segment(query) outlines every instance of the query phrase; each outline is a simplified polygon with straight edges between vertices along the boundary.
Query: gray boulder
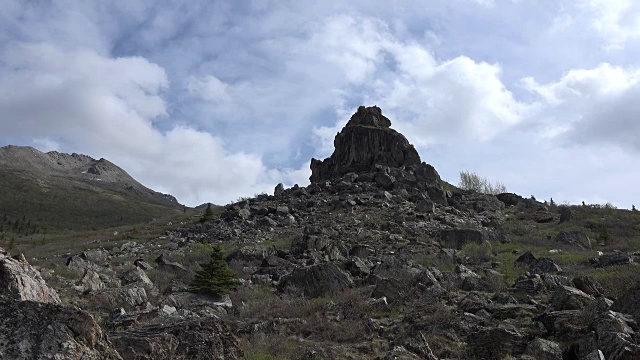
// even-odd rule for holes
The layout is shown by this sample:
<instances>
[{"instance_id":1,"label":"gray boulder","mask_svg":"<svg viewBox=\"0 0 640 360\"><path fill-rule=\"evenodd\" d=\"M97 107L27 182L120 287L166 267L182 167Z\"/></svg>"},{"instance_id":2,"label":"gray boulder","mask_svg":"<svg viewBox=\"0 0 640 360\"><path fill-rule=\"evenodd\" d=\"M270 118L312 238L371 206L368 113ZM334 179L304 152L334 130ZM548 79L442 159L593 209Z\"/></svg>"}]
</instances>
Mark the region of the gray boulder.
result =
<instances>
[{"instance_id":1,"label":"gray boulder","mask_svg":"<svg viewBox=\"0 0 640 360\"><path fill-rule=\"evenodd\" d=\"M560 284L553 293L547 311L574 310L580 310L584 308L594 300L593 296L587 294L582 291L572 287L561 285Z\"/></svg>"},{"instance_id":2,"label":"gray boulder","mask_svg":"<svg viewBox=\"0 0 640 360\"><path fill-rule=\"evenodd\" d=\"M527 348L525 353L533 357L538 360L562 360L562 350L559 344L555 342L548 340L540 338L536 338L528 344Z\"/></svg>"},{"instance_id":3,"label":"gray boulder","mask_svg":"<svg viewBox=\"0 0 640 360\"><path fill-rule=\"evenodd\" d=\"M47 303L9 300L0 298L0 330L0 354L1 359L57 359L62 360L71 359L94 360L122 360L99 326L91 315L83 310Z\"/></svg>"},{"instance_id":4,"label":"gray boulder","mask_svg":"<svg viewBox=\"0 0 640 360\"><path fill-rule=\"evenodd\" d=\"M285 189L283 184L282 183L278 183L274 190L274 196L280 196L284 193Z\"/></svg>"},{"instance_id":5,"label":"gray boulder","mask_svg":"<svg viewBox=\"0 0 640 360\"><path fill-rule=\"evenodd\" d=\"M304 268L297 269L282 278L278 286L279 291L296 292L303 293L305 296L314 298L334 293L349 288L353 286L353 281L350 275L332 262L328 262Z\"/></svg>"},{"instance_id":6,"label":"gray boulder","mask_svg":"<svg viewBox=\"0 0 640 360\"><path fill-rule=\"evenodd\" d=\"M485 239L485 237L482 231L474 229L447 229L441 231L440 235L441 239L441 245L445 248L455 249L459 250L463 248L467 243L471 243L482 244Z\"/></svg>"},{"instance_id":7,"label":"gray boulder","mask_svg":"<svg viewBox=\"0 0 640 360\"><path fill-rule=\"evenodd\" d=\"M149 360L183 360L192 359L196 360L213 359L217 360L238 359L243 355L237 340L231 333L230 329L221 319L214 317L207 317L193 320L180 321L168 324L157 324L128 329L124 331L112 333L111 338L118 352L126 359Z\"/></svg>"},{"instance_id":8,"label":"gray boulder","mask_svg":"<svg viewBox=\"0 0 640 360\"><path fill-rule=\"evenodd\" d=\"M580 231L562 231L557 234L555 238L555 242L564 245L580 249L587 250L591 250L592 246L590 238L584 233Z\"/></svg>"},{"instance_id":9,"label":"gray boulder","mask_svg":"<svg viewBox=\"0 0 640 360\"><path fill-rule=\"evenodd\" d=\"M79 282L78 285L82 291L96 291L101 290L105 288L105 284L100 278L99 274L94 271L90 270L86 270L85 274L83 276Z\"/></svg>"},{"instance_id":10,"label":"gray boulder","mask_svg":"<svg viewBox=\"0 0 640 360\"><path fill-rule=\"evenodd\" d=\"M24 256L17 256L18 259L16 259L0 254L0 294L13 299L20 300L25 300L46 303L61 304L61 301L56 291L52 288L48 286L41 276L38 270L29 265Z\"/></svg>"},{"instance_id":11,"label":"gray boulder","mask_svg":"<svg viewBox=\"0 0 640 360\"><path fill-rule=\"evenodd\" d=\"M614 301L613 305L611 306L611 310L618 312L632 315L636 319L640 319L640 281L633 286L621 297Z\"/></svg>"}]
</instances>

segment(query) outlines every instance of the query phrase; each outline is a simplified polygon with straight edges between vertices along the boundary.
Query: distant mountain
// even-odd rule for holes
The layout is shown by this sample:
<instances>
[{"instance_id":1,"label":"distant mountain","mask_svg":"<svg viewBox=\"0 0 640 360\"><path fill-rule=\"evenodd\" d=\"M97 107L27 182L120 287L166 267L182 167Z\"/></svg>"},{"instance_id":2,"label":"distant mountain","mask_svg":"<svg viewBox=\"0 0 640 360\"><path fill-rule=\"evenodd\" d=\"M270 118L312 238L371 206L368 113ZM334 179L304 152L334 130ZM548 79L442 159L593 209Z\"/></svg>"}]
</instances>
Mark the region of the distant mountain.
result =
<instances>
[{"instance_id":1,"label":"distant mountain","mask_svg":"<svg viewBox=\"0 0 640 360\"><path fill-rule=\"evenodd\" d=\"M173 196L160 193L145 187L134 179L122 169L105 159L97 160L85 155L54 152L43 153L31 147L7 146L0 148L0 215L18 219L25 218L43 227L62 230L78 230L93 229L145 222L179 212L183 208Z\"/></svg>"}]
</instances>

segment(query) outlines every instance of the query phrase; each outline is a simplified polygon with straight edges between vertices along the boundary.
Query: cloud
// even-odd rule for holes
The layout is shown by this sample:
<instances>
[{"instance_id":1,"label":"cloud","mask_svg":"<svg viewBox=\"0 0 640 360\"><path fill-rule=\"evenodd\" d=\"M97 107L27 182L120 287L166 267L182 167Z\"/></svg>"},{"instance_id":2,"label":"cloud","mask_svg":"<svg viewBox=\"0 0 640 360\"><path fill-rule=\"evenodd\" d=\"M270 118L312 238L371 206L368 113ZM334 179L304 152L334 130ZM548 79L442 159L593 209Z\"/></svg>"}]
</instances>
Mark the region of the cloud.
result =
<instances>
[{"instance_id":1,"label":"cloud","mask_svg":"<svg viewBox=\"0 0 640 360\"><path fill-rule=\"evenodd\" d=\"M225 150L224 141L216 136L185 126L177 126L164 133L153 126L154 119L168 115L163 93L169 86L166 74L162 68L140 57L106 58L88 50L65 52L45 44L27 44L3 53L3 67L12 71L5 71L0 79L0 109L4 119L0 124L0 133L16 136L30 135L35 145L45 149L58 148L80 149L100 157L106 157L125 168L146 185L171 193L189 205L195 205L205 200L225 203L245 194L267 190L273 186L274 174L267 171L260 156L241 152L230 153ZM220 85L212 77L200 83L205 89L198 95L212 96L212 86ZM289 176L286 170L275 175L284 180ZM293 179L300 176L292 170Z\"/></svg>"},{"instance_id":2,"label":"cloud","mask_svg":"<svg viewBox=\"0 0 640 360\"><path fill-rule=\"evenodd\" d=\"M346 16L340 16L328 20L324 27L312 39L309 46L321 53L342 72L350 85L358 88L366 104L379 104L392 119L398 119L394 126L412 136L412 140L424 146L450 142L455 139L486 141L519 122L527 110L527 106L517 101L500 79L501 68L497 65L475 61L463 55L446 61L438 61L428 48L414 42L404 42L394 37L385 24L374 19L356 19ZM318 127L314 133L323 140L322 152L331 147L332 136L349 118L344 116L334 127Z\"/></svg>"},{"instance_id":3,"label":"cloud","mask_svg":"<svg viewBox=\"0 0 640 360\"><path fill-rule=\"evenodd\" d=\"M640 96L640 70L635 68L625 68L604 63L592 69L575 69L568 72L559 80L545 84L539 84L532 78L523 79L524 86L540 96L538 119L549 127L559 129L554 135L564 142L581 145L604 144L626 148L634 152L640 151L640 140L636 136L640 131L640 122L637 115L640 111L640 105L637 100Z\"/></svg>"},{"instance_id":4,"label":"cloud","mask_svg":"<svg viewBox=\"0 0 640 360\"><path fill-rule=\"evenodd\" d=\"M620 48L629 40L640 38L640 5L637 1L631 0L589 0L585 2L587 6L592 12L593 16L592 25L606 40L611 48Z\"/></svg>"},{"instance_id":5,"label":"cloud","mask_svg":"<svg viewBox=\"0 0 640 360\"><path fill-rule=\"evenodd\" d=\"M459 169L472 169L526 192L564 193L571 200L580 196L548 169L562 173L563 166L580 175L599 168L595 183L611 183L610 173L624 179L633 178L635 164L629 157L615 154L637 154L635 107L638 49L637 15L639 7L633 1L571 0L509 1L453 0L396 2L369 0L309 2L244 2L202 0L165 2L140 1L28 3L10 0L0 9L0 112L0 140L6 143L26 144L109 157L147 185L174 194L188 203L218 202L271 189L278 182L306 184L309 157L328 156L333 149L333 138L359 105L377 105L441 173L454 177ZM600 150L612 154L604 161L590 155ZM600 198L607 198L605 190L597 189Z\"/></svg>"}]
</instances>

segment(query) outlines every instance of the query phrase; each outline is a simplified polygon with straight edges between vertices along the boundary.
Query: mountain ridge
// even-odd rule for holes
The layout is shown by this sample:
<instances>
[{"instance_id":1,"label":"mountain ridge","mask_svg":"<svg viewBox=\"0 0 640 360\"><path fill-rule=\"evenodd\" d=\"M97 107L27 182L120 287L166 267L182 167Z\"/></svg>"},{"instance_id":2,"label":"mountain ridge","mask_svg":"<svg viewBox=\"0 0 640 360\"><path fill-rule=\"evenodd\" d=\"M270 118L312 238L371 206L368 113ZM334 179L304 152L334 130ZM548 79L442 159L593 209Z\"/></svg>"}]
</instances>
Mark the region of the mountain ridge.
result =
<instances>
[{"instance_id":1,"label":"mountain ridge","mask_svg":"<svg viewBox=\"0 0 640 360\"><path fill-rule=\"evenodd\" d=\"M183 208L173 196L157 192L142 185L121 168L104 158L95 159L87 155L75 153L70 154L53 151L42 152L32 147L9 145L0 148L0 184L4 190L0 195L0 212L7 214L11 217L29 217L52 228L63 228L67 230L115 226L149 221L175 212ZM66 218L61 222L60 217Z\"/></svg>"}]
</instances>

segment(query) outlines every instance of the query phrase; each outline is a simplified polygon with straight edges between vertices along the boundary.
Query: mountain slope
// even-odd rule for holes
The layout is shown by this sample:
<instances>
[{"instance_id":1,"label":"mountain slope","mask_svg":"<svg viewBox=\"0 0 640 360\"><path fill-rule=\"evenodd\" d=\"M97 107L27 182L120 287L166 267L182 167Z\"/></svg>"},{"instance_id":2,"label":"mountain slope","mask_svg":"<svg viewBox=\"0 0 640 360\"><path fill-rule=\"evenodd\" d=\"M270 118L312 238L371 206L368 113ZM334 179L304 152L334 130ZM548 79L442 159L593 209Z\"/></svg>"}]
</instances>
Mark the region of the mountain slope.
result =
<instances>
[{"instance_id":1,"label":"mountain slope","mask_svg":"<svg viewBox=\"0 0 640 360\"><path fill-rule=\"evenodd\" d=\"M31 147L7 146L0 149L0 214L5 214L10 218L27 218L40 226L56 230L76 230L93 229L138 223L169 215L180 211L181 206L174 197L156 192L143 186L119 167L104 159L97 160L85 155L53 152L43 153Z\"/></svg>"}]
</instances>

